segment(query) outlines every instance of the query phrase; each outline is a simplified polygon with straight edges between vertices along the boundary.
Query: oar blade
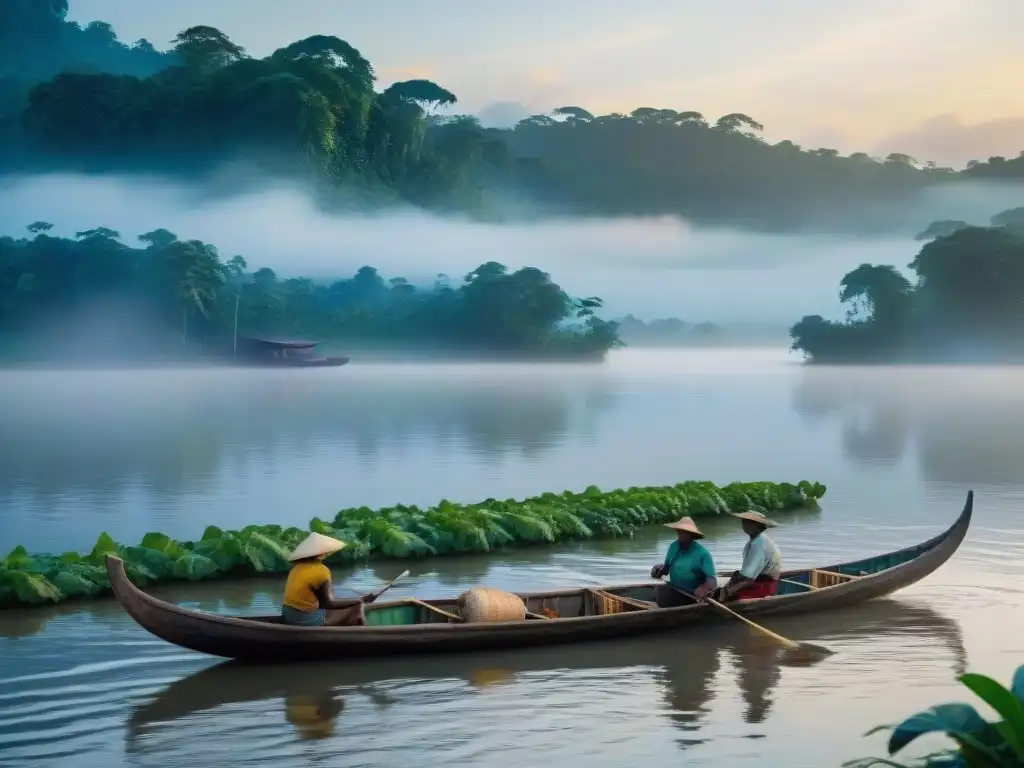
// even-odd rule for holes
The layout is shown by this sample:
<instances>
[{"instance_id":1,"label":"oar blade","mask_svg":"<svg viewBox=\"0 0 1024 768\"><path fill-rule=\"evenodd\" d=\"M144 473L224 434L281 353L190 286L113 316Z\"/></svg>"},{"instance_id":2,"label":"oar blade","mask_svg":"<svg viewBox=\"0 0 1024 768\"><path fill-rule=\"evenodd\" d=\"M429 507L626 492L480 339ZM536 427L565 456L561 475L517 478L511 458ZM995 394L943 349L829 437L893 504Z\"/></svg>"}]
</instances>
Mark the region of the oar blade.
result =
<instances>
[{"instance_id":1,"label":"oar blade","mask_svg":"<svg viewBox=\"0 0 1024 768\"><path fill-rule=\"evenodd\" d=\"M786 666L803 667L811 666L834 654L834 651L819 645L804 643L800 643L797 648L787 648L783 653L781 660L782 664Z\"/></svg>"},{"instance_id":2,"label":"oar blade","mask_svg":"<svg viewBox=\"0 0 1024 768\"><path fill-rule=\"evenodd\" d=\"M832 650L823 646L807 643L800 643L800 647L807 652L823 657L834 655L835 651Z\"/></svg>"}]
</instances>

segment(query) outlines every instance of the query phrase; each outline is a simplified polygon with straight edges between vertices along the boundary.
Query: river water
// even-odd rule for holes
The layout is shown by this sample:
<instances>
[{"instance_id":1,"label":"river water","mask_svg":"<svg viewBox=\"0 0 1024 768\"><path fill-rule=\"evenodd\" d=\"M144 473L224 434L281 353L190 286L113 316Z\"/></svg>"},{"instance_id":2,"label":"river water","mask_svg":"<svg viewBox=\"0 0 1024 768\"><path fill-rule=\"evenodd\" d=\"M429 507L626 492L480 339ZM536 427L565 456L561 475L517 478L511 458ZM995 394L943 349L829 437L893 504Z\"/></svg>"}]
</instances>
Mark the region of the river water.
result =
<instances>
[{"instance_id":1,"label":"river water","mask_svg":"<svg viewBox=\"0 0 1024 768\"><path fill-rule=\"evenodd\" d=\"M672 483L682 479L822 481L830 488L820 511L785 516L775 536L790 568L864 556L923 541L952 522L971 487L977 491L975 523L959 553L937 573L893 598L834 613L768 622L783 635L828 646L837 653L812 667L787 666L771 643L734 624L619 642L495 654L240 670L160 642L136 626L110 601L0 613L0 766L373 766L570 766L704 765L837 766L845 759L883 752L884 737L863 738L865 730L942 701L969 699L954 677L968 668L1006 680L1024 659L1021 577L1024 573L1024 370L993 368L805 368L778 350L625 351L598 367L359 365L319 371L0 372L0 552L21 542L33 550L89 549L101 530L132 543L151 530L195 538L207 524L302 523L345 506L514 497L550 490ZM671 533L648 529L633 540L579 544L475 557L420 560L394 595L451 596L474 584L528 590L641 579L663 554ZM165 587L158 593L187 605L231 613L272 610L283 586L277 580ZM735 567L743 539L730 520L701 521L720 568ZM380 563L335 576L338 591L376 587L406 564Z\"/></svg>"}]
</instances>

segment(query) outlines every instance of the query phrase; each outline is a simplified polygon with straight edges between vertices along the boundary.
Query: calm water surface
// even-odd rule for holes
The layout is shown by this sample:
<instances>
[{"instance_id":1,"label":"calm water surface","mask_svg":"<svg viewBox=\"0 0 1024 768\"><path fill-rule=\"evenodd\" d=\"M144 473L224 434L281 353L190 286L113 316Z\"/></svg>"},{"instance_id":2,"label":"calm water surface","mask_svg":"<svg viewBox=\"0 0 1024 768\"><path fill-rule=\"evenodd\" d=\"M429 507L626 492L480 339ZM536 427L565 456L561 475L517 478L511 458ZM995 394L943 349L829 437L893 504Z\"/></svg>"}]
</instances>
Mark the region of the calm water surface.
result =
<instances>
[{"instance_id":1,"label":"calm water surface","mask_svg":"<svg viewBox=\"0 0 1024 768\"><path fill-rule=\"evenodd\" d=\"M771 620L773 630L828 646L837 653L814 667L785 666L776 649L738 625L610 643L510 653L244 670L174 648L147 635L110 602L0 614L0 766L424 765L555 766L719 765L828 766L883 750L882 738L863 739L863 731L933 703L965 698L953 678L967 667L1006 680L1024 658L1021 580L1024 575L1024 369L804 369L778 351L620 352L601 368L358 364L325 371L0 372L0 551L22 543L35 550L89 549L101 530L131 542L150 530L195 538L207 524L298 523L350 506L518 496L552 490L672 483L682 479L819 480L830 488L821 512L786 516L776 535L789 568L872 554L924 540L950 524L970 487L977 490L975 523L959 553L935 575L889 599L821 616ZM663 553L669 534L650 529L635 539L411 563L412 575L394 595L452 596L474 584L531 589L641 579ZM165 587L161 594L184 604L227 613L271 610L281 593L279 581ZM735 566L743 539L728 520L702 522L720 568ZM335 576L340 590L375 587L406 564L380 564Z\"/></svg>"}]
</instances>

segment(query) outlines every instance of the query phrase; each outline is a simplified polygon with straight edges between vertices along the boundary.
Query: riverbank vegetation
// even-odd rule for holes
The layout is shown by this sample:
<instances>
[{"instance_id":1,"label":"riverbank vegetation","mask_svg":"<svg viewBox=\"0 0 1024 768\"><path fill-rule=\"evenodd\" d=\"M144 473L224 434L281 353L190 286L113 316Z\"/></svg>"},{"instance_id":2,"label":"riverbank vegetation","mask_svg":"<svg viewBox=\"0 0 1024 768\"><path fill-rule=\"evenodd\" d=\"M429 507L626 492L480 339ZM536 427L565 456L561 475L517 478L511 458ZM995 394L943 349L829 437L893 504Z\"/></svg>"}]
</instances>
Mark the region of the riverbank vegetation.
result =
<instances>
[{"instance_id":1,"label":"riverbank vegetation","mask_svg":"<svg viewBox=\"0 0 1024 768\"><path fill-rule=\"evenodd\" d=\"M615 325L594 315L602 304L599 298L572 299L540 269L531 267L512 272L497 262L484 263L458 281L440 274L432 286L416 286L400 276L385 280L373 266L362 266L352 278L323 283L303 278L280 279L270 267L251 271L241 255L224 261L215 246L198 240L183 240L163 228L139 235L140 247L129 247L117 232L102 226L76 233L74 238L50 237L51 224L40 220L28 226L31 238L0 237L0 337L5 357L16 360L84 358L90 360L133 359L230 352L236 317L240 333L259 336L305 336L355 345L418 348L500 358L601 360L609 349L620 345Z\"/></svg>"},{"instance_id":2,"label":"riverbank vegetation","mask_svg":"<svg viewBox=\"0 0 1024 768\"><path fill-rule=\"evenodd\" d=\"M887 748L890 757L900 752L920 737L929 734L942 734L956 742L956 749L932 753L911 764L904 765L891 759L871 758L844 763L845 768L870 768L877 766L936 768L1021 768L1024 764L1024 665L1017 668L1009 689L985 675L970 673L960 676L959 681L992 709L1000 719L995 722L986 721L972 705L961 703L941 704L911 716L892 729ZM869 733L889 729L883 725Z\"/></svg>"},{"instance_id":3,"label":"riverbank vegetation","mask_svg":"<svg viewBox=\"0 0 1024 768\"><path fill-rule=\"evenodd\" d=\"M630 315L616 321L618 335L625 344L632 347L664 347L695 346L715 344L722 340L723 328L711 322L689 323L676 317L654 320L647 322Z\"/></svg>"},{"instance_id":4,"label":"riverbank vegetation","mask_svg":"<svg viewBox=\"0 0 1024 768\"><path fill-rule=\"evenodd\" d=\"M220 29L198 25L179 32L168 51L158 51L146 40L123 44L109 24L97 20L84 27L67 21L68 0L9 0L0 11L0 137L0 167L16 173L54 170L141 171L194 176L216 172L226 163L241 162L279 175L313 181L319 189L370 205L405 202L435 210L458 210L484 217L557 214L634 215L678 214L704 224L730 224L768 230L893 228L902 223L895 205L930 187L962 180L1024 178L1024 159L991 158L958 172L896 152L878 159L860 151L845 157L832 148L804 148L788 140L769 145L762 137L763 125L739 111L713 118L691 109L640 107L626 114L596 115L579 106L563 106L548 114L527 117L511 128L485 128L476 117L457 114L458 96L440 84L418 78L379 87L373 65L350 42L326 34L289 43L263 58L252 57Z\"/></svg>"},{"instance_id":5,"label":"riverbank vegetation","mask_svg":"<svg viewBox=\"0 0 1024 768\"><path fill-rule=\"evenodd\" d=\"M133 582L142 585L178 580L197 580L288 571L287 553L312 531L342 539L349 546L326 561L333 565L365 561L371 558L400 558L487 552L505 548L602 537L630 536L641 526L672 521L684 515L702 517L749 509L777 512L814 506L827 490L822 484L803 481L797 484L761 482L729 484L720 488L709 482L686 482L666 487L634 488L604 492L593 486L580 493L545 494L520 501L490 499L468 506L444 501L428 509L402 505L375 511L365 507L340 510L332 520L312 519L308 530L274 525L250 526L234 532L210 526L198 541L175 541L160 533L148 533L137 547L119 544L104 532L90 552L58 555L32 555L19 545L0 562L0 606L49 603L104 594L110 590L104 563L107 553L121 557Z\"/></svg>"},{"instance_id":6,"label":"riverbank vegetation","mask_svg":"<svg viewBox=\"0 0 1024 768\"><path fill-rule=\"evenodd\" d=\"M863 264L845 275L840 282L839 298L850 306L845 323L826 320L820 315L806 316L792 327L793 349L802 351L812 360L822 362L1007 362L1024 360L1024 207L994 215L986 227L951 220L935 222L917 237L927 241L909 266L917 278L912 284L895 266Z\"/></svg>"}]
</instances>

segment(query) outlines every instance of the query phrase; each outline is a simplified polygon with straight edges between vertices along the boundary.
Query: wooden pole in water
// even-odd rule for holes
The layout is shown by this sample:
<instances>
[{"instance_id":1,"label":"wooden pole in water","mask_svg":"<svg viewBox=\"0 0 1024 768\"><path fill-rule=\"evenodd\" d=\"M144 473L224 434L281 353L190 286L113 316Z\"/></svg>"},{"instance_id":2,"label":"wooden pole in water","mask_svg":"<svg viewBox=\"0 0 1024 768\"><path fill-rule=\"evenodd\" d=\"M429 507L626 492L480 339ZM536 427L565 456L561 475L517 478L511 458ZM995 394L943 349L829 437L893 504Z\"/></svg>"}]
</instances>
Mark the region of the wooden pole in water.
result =
<instances>
[{"instance_id":1,"label":"wooden pole in water","mask_svg":"<svg viewBox=\"0 0 1024 768\"><path fill-rule=\"evenodd\" d=\"M706 598L705 602L725 613L745 623L749 626L772 638L790 650L803 650L825 655L832 654L829 650L820 646L798 643L775 633L730 609L724 605L710 598ZM665 583L672 589L696 601L693 595L677 587L666 581Z\"/></svg>"},{"instance_id":2,"label":"wooden pole in water","mask_svg":"<svg viewBox=\"0 0 1024 768\"><path fill-rule=\"evenodd\" d=\"M708 597L705 601L720 610L736 618L757 630L774 639L791 650L795 650L800 648L800 644L775 633L760 625L733 611L724 605Z\"/></svg>"},{"instance_id":3,"label":"wooden pole in water","mask_svg":"<svg viewBox=\"0 0 1024 768\"><path fill-rule=\"evenodd\" d=\"M234 312L234 322L233 345L233 356L237 356L238 324L240 300L241 290L242 292L242 285L240 282L236 295L236 300Z\"/></svg>"}]
</instances>

